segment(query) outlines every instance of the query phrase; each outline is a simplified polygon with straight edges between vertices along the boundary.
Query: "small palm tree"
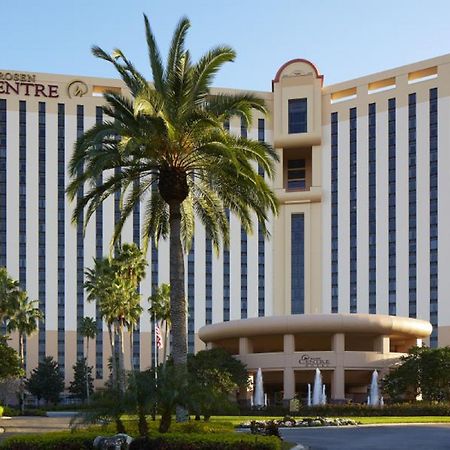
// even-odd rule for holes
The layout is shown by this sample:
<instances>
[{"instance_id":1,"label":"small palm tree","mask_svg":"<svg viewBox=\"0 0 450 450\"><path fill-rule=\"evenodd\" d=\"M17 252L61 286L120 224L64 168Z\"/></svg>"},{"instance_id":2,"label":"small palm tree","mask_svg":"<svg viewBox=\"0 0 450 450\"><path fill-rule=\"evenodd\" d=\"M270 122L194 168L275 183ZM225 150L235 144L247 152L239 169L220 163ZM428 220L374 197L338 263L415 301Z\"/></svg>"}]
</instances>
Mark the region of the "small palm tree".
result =
<instances>
[{"instance_id":1,"label":"small palm tree","mask_svg":"<svg viewBox=\"0 0 450 450\"><path fill-rule=\"evenodd\" d=\"M17 303L16 308L12 314L10 314L7 326L7 331L12 332L17 331L19 336L19 355L23 371L25 369L24 348L24 342L25 336L29 336L36 332L38 328L39 321L42 321L44 317L38 306L38 300L30 301L25 291L20 291L17 296ZM22 414L24 410L24 388L23 383L21 383L20 390L20 403Z\"/></svg>"},{"instance_id":2,"label":"small palm tree","mask_svg":"<svg viewBox=\"0 0 450 450\"><path fill-rule=\"evenodd\" d=\"M170 285L163 283L156 289L155 293L148 298L151 305L148 310L154 322L161 322L161 325L164 326L164 347L163 362L165 362L167 356L168 334L171 327L170 308Z\"/></svg>"},{"instance_id":3,"label":"small palm tree","mask_svg":"<svg viewBox=\"0 0 450 450\"><path fill-rule=\"evenodd\" d=\"M106 323L108 331L110 347L111 347L112 363L111 369L112 375L112 383L115 388L117 381L116 351L115 346L115 318L112 311L112 299L109 294L109 292L114 281L114 276L109 258L94 259L94 266L85 270L85 282L84 286L88 294L87 299L90 302L95 301L99 308L100 316Z\"/></svg>"},{"instance_id":4,"label":"small palm tree","mask_svg":"<svg viewBox=\"0 0 450 450\"><path fill-rule=\"evenodd\" d=\"M146 262L141 251L135 244L125 244L118 248L116 257L96 260L93 268L86 270L86 278L85 287L88 293L88 301L96 300L102 316L108 325L113 359L113 384L116 380L122 393L125 387L124 370L124 332L126 327L135 326L142 309L140 305L140 295L137 289L141 280L145 275ZM113 332L118 338L118 353L115 348ZM114 374L116 352L118 357L118 366Z\"/></svg>"},{"instance_id":5,"label":"small palm tree","mask_svg":"<svg viewBox=\"0 0 450 450\"><path fill-rule=\"evenodd\" d=\"M0 324L4 322L7 318L14 314L19 306L19 302L21 295L21 293L18 282L10 277L5 267L1 267L0 270Z\"/></svg>"},{"instance_id":6,"label":"small palm tree","mask_svg":"<svg viewBox=\"0 0 450 450\"><path fill-rule=\"evenodd\" d=\"M89 346L90 340L95 338L97 333L97 324L95 319L90 317L85 317L80 320L79 328L79 332L81 336L86 339L86 359L89 360Z\"/></svg>"},{"instance_id":7,"label":"small palm tree","mask_svg":"<svg viewBox=\"0 0 450 450\"><path fill-rule=\"evenodd\" d=\"M9 317L7 325L7 331L12 332L17 331L19 336L19 355L22 363L22 367L24 367L24 340L25 336L29 336L38 330L38 324L40 320L43 320L43 315L38 306L38 301L36 300L30 301L25 291L21 291L18 296L18 300L17 309Z\"/></svg>"}]
</instances>

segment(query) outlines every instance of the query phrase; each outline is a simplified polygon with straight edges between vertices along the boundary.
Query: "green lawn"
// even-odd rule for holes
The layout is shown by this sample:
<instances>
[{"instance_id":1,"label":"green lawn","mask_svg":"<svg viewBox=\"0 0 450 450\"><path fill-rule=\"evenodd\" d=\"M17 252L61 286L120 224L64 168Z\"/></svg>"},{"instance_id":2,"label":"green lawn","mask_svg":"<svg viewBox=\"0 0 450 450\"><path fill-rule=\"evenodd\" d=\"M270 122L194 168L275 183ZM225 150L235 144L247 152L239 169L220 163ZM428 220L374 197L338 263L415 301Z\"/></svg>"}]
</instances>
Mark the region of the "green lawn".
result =
<instances>
[{"instance_id":1,"label":"green lawn","mask_svg":"<svg viewBox=\"0 0 450 450\"><path fill-rule=\"evenodd\" d=\"M363 424L372 424L395 423L450 423L450 416L388 416L384 417L348 417ZM278 419L281 417L271 416L215 416L211 418L211 422L229 422L236 426L243 422L247 422L253 420L265 420Z\"/></svg>"}]
</instances>

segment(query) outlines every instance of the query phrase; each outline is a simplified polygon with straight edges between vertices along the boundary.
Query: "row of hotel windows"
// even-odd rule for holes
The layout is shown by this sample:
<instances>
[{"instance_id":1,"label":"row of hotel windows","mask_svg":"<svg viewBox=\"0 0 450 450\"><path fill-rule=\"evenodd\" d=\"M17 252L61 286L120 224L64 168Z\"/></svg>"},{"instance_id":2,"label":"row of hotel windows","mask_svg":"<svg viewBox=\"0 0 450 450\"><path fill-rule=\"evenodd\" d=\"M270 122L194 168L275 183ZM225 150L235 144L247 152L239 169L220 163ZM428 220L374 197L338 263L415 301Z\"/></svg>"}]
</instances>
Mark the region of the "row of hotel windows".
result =
<instances>
[{"instance_id":1,"label":"row of hotel windows","mask_svg":"<svg viewBox=\"0 0 450 450\"><path fill-rule=\"evenodd\" d=\"M438 272L438 200L438 155L437 132L438 116L437 87L429 90L429 126L430 196L429 200L430 210L430 298L430 321L433 326L433 332L430 338L430 344L436 347L438 340L437 334ZM416 157L417 153L416 132L417 121L416 112L416 93L408 95L408 186L409 276L409 317L417 317L417 208ZM396 315L396 137L396 99L388 99L388 199L389 209L388 213L389 279L389 314ZM376 216L376 103L371 103L368 107L368 211L369 215L368 226L369 247L368 274L369 313L377 313L376 278ZM349 158L350 182L349 186L350 206L349 218L350 232L350 313L357 313L357 155L357 108L350 108L349 147ZM334 111L331 115L331 311L335 313L339 311L338 243L339 236L338 219L338 113Z\"/></svg>"},{"instance_id":2,"label":"row of hotel windows","mask_svg":"<svg viewBox=\"0 0 450 450\"><path fill-rule=\"evenodd\" d=\"M57 239L57 323L58 327L57 340L58 363L63 372L65 367L65 196L65 153L66 147L65 124L65 104L58 104L57 129L57 176L58 190ZM45 312L46 294L46 224L45 220L46 210L46 104L40 101L38 109L38 212L39 229L38 234L39 258L38 263L38 279L39 307ZM20 168L19 187L19 261L24 262L19 265L21 287L26 289L26 132L26 101L19 101L19 164ZM0 185L4 186L0 191L0 264L6 267L6 220L7 216L6 199L7 192L6 177L7 138L6 134L7 106L6 100L0 99ZM84 252L83 219L81 216L77 228L77 270L76 274L77 286L77 328L84 315ZM194 317L195 303L194 294L195 274L194 270L195 256L195 247L194 242L188 257L188 303L189 307L188 330L188 339L189 351L194 351ZM265 312L265 238L258 224L258 315L263 316ZM206 237L206 276L205 280L206 294L205 311L206 323L212 323L212 244L210 239ZM247 317L247 235L242 231L241 239L241 317ZM229 249L224 249L224 263L223 279L224 293L223 314L224 320L230 320L230 258ZM96 339L96 378L103 378L103 337L100 313L97 306L96 313L98 332ZM103 207L99 206L95 214L95 253L97 259L103 257ZM157 246L152 242L151 251L151 270L152 295L157 288L159 275ZM133 241L139 245L140 241L140 210L138 204L133 211ZM45 318L40 324L39 337L39 358L42 359L46 353ZM84 105L78 105L76 119L77 138L84 132ZM133 335L133 357L135 368L139 368L139 358L140 337L138 332ZM265 141L265 119L258 119L258 140ZM77 333L77 358L83 357L84 353L82 336ZM114 220L116 224L120 217L119 197L115 196ZM96 109L96 123L101 123L103 119L103 110L99 105ZM241 135L246 138L247 128L242 124ZM78 192L78 196L84 195L82 186ZM259 167L259 175L264 176L263 170ZM97 181L99 185L102 181L101 176Z\"/></svg>"}]
</instances>

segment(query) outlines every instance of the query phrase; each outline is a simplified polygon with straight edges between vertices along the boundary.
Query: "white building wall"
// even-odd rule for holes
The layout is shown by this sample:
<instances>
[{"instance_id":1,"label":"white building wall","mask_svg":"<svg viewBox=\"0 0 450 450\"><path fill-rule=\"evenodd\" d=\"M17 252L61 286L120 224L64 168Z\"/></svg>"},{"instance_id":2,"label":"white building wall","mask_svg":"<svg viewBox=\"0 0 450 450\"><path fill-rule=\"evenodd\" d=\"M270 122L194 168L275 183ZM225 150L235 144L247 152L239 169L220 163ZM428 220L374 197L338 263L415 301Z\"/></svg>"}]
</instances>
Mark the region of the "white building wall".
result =
<instances>
[{"instance_id":1,"label":"white building wall","mask_svg":"<svg viewBox=\"0 0 450 450\"><path fill-rule=\"evenodd\" d=\"M417 173L417 268L417 317L422 319L429 320L430 298L430 187L430 176L429 111L428 92L418 92L416 96L417 104L416 115L417 113L417 133L416 137L417 147L416 167Z\"/></svg>"}]
</instances>

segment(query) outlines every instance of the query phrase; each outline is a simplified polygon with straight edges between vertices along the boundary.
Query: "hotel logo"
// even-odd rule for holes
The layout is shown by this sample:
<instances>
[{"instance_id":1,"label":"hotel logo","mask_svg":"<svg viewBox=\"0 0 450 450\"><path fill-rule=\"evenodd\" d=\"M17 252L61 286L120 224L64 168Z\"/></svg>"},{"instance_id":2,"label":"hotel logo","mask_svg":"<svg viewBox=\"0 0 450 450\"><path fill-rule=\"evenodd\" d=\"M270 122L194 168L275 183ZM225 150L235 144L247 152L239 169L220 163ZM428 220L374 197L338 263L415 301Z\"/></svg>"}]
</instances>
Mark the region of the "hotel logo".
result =
<instances>
[{"instance_id":1,"label":"hotel logo","mask_svg":"<svg viewBox=\"0 0 450 450\"><path fill-rule=\"evenodd\" d=\"M68 84L67 91L69 98L78 97L82 97L88 93L88 85L84 82L80 80L75 80Z\"/></svg>"}]
</instances>

